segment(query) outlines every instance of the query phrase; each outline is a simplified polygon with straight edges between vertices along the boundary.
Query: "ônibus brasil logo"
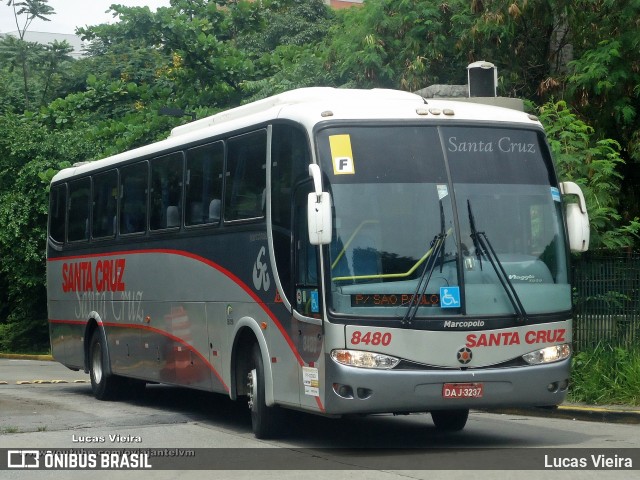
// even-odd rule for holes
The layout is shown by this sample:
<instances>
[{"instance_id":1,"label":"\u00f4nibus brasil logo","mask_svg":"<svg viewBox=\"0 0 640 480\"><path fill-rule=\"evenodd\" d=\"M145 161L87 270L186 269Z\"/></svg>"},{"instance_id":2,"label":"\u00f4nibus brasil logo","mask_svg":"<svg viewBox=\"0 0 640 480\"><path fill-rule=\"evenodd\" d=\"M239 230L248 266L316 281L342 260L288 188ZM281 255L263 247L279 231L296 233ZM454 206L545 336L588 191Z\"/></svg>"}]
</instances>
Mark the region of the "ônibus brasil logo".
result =
<instances>
[{"instance_id":1,"label":"\u00f4nibus brasil logo","mask_svg":"<svg viewBox=\"0 0 640 480\"><path fill-rule=\"evenodd\" d=\"M471 360L473 356L472 350L467 347L461 347L457 352L457 360L462 364L468 364Z\"/></svg>"}]
</instances>

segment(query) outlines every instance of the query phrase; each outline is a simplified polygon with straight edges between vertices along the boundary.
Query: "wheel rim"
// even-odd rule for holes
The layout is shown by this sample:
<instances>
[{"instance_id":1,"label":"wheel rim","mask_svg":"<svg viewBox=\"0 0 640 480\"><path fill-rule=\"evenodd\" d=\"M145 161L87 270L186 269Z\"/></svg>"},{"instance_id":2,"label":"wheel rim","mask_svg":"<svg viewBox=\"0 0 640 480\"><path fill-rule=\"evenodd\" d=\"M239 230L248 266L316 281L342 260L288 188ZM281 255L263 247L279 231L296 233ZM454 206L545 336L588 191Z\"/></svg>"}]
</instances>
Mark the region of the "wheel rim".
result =
<instances>
[{"instance_id":1,"label":"wheel rim","mask_svg":"<svg viewBox=\"0 0 640 480\"><path fill-rule=\"evenodd\" d=\"M101 382L103 373L102 370L102 365L101 344L98 342L94 344L92 356L92 370L94 381L98 384Z\"/></svg>"},{"instance_id":2,"label":"wheel rim","mask_svg":"<svg viewBox=\"0 0 640 480\"><path fill-rule=\"evenodd\" d=\"M254 411L254 403L257 399L257 372L255 368L248 373L248 405L250 410Z\"/></svg>"}]
</instances>

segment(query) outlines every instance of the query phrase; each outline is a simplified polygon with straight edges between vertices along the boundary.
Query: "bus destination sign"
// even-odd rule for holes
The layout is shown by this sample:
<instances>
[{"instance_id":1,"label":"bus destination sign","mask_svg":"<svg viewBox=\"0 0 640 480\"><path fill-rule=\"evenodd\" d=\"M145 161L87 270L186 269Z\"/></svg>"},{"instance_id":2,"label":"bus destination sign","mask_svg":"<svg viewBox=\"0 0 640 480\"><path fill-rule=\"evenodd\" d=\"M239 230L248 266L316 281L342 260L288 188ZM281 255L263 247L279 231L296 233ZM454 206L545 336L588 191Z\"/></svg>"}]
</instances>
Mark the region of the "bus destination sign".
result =
<instances>
[{"instance_id":1,"label":"bus destination sign","mask_svg":"<svg viewBox=\"0 0 640 480\"><path fill-rule=\"evenodd\" d=\"M351 295L351 307L385 307L408 306L412 303L412 299L415 295L410 294L357 294ZM413 303L421 306L430 307L436 307L440 306L440 295L433 293L426 293L422 295L415 296Z\"/></svg>"}]
</instances>

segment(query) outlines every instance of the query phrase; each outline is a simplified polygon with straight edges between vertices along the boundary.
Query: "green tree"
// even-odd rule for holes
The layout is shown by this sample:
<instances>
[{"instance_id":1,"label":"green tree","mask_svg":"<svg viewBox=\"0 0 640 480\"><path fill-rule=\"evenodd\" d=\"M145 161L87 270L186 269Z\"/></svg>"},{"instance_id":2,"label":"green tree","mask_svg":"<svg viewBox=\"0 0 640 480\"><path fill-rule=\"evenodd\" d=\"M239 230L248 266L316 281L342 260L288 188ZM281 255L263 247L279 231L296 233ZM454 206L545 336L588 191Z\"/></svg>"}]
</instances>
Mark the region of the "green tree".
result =
<instances>
[{"instance_id":1,"label":"green tree","mask_svg":"<svg viewBox=\"0 0 640 480\"><path fill-rule=\"evenodd\" d=\"M465 53L457 45L457 29L462 29L471 22L470 13L463 1L439 2L408 0L381 0L374 2L365 3L363 9L349 9L339 14L340 22L333 28L329 56L330 68L338 77L340 84L345 86L398 88L406 90L417 90L434 83L463 83L467 58Z\"/></svg>"},{"instance_id":2,"label":"green tree","mask_svg":"<svg viewBox=\"0 0 640 480\"><path fill-rule=\"evenodd\" d=\"M639 170L640 160L640 38L638 31L640 24L640 2L636 0L582 0L574 3L568 21L573 35L574 59L570 64L570 70L567 80L567 98L585 118L589 118L595 129L603 136L617 139L623 147L623 153L628 161L620 170L624 178L623 191L622 213L627 219L640 215L640 174Z\"/></svg>"},{"instance_id":3,"label":"green tree","mask_svg":"<svg viewBox=\"0 0 640 480\"><path fill-rule=\"evenodd\" d=\"M47 100L53 100L49 98L49 93L53 88L55 83L60 83L64 74L65 65L67 67L72 60L70 54L74 50L69 43L65 41L62 42L54 41L45 48L43 59L43 71L44 75L41 99L41 106L46 104Z\"/></svg>"},{"instance_id":4,"label":"green tree","mask_svg":"<svg viewBox=\"0 0 640 480\"><path fill-rule=\"evenodd\" d=\"M573 181L580 185L584 193L587 204L591 229L591 249L618 249L632 246L639 236L640 230L640 221L636 218L629 220L623 218L619 211L621 175L620 168L624 161L620 153L620 145L613 139L598 139L593 128L577 117L564 101L546 103L538 109L540 119L545 127L560 179Z\"/></svg>"},{"instance_id":5,"label":"green tree","mask_svg":"<svg viewBox=\"0 0 640 480\"><path fill-rule=\"evenodd\" d=\"M0 117L0 284L4 287L0 303L0 350L23 351L41 350L47 343L47 327L45 279L45 260L46 217L48 201L47 187L40 175L50 169L58 170L72 162L91 157L93 147L74 131L52 132L38 122L25 116L10 114ZM10 305L3 309L4 300Z\"/></svg>"},{"instance_id":6,"label":"green tree","mask_svg":"<svg viewBox=\"0 0 640 480\"><path fill-rule=\"evenodd\" d=\"M233 10L232 17L235 24L243 26L237 38L237 44L254 62L255 79L246 79L242 84L245 103L296 88L315 86L336 86L336 77L327 67L327 41L331 27L336 24L336 15L320 0L282 0L262 4L260 9L253 15L242 12L251 19L238 20L239 14ZM250 28L243 27L250 23Z\"/></svg>"},{"instance_id":7,"label":"green tree","mask_svg":"<svg viewBox=\"0 0 640 480\"><path fill-rule=\"evenodd\" d=\"M25 110L30 108L30 65L37 64L37 60L41 57L44 50L43 46L39 44L27 42L18 38L9 35L4 37L0 41L0 61L8 67L8 72L11 73L18 71L20 72L21 92L22 97L21 101L20 110Z\"/></svg>"},{"instance_id":8,"label":"green tree","mask_svg":"<svg viewBox=\"0 0 640 480\"><path fill-rule=\"evenodd\" d=\"M22 71L25 109L29 109L30 105L29 92L29 67L30 61L35 57L32 51L39 49L39 45L24 40L25 35L33 20L38 19L46 21L51 21L47 17L55 13L53 8L48 5L48 0L8 0L7 5L13 7L15 21L18 32L18 39L14 42L7 42L7 44L3 45L3 49L10 50L14 62L20 64Z\"/></svg>"},{"instance_id":9,"label":"green tree","mask_svg":"<svg viewBox=\"0 0 640 480\"><path fill-rule=\"evenodd\" d=\"M95 62L101 62L104 55L122 59L143 59L152 61L145 64L143 69L131 69L127 63L121 61L113 62L112 78L117 76L123 80L140 82L137 72L149 73L145 79L160 80L164 88L170 88L171 101L184 108L190 107L184 103L187 99L192 104L225 107L231 104L238 104L240 100L239 84L251 74L252 64L228 39L231 34L230 26L226 19L229 15L228 11L218 9L214 3L199 2L182 0L174 2L172 7L159 9L154 14L146 7L131 8L113 5L113 10L121 21L112 25L101 25L78 30L85 40L96 42L97 48L92 51Z\"/></svg>"},{"instance_id":10,"label":"green tree","mask_svg":"<svg viewBox=\"0 0 640 480\"><path fill-rule=\"evenodd\" d=\"M53 8L48 5L48 0L7 0L7 6L13 7L14 18L20 40L24 40L24 37L33 20L38 19L45 21L50 21L49 16L55 13Z\"/></svg>"}]
</instances>

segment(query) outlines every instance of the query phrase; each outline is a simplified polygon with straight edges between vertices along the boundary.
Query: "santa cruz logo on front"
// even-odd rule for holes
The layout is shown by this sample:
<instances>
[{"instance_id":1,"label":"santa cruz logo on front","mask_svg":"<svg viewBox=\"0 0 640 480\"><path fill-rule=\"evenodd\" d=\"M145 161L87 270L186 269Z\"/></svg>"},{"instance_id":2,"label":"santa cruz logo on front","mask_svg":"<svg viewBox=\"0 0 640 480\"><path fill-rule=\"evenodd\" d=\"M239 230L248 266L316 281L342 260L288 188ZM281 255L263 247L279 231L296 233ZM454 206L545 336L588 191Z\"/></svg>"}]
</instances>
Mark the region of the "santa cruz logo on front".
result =
<instances>
[{"instance_id":1,"label":"santa cruz logo on front","mask_svg":"<svg viewBox=\"0 0 640 480\"><path fill-rule=\"evenodd\" d=\"M483 333L479 334L475 333L466 336L466 347L471 348L483 347L504 346L519 345L525 343L530 345L535 344L556 343L567 342L566 329L531 330L522 332L516 331L510 331L490 333Z\"/></svg>"}]
</instances>

